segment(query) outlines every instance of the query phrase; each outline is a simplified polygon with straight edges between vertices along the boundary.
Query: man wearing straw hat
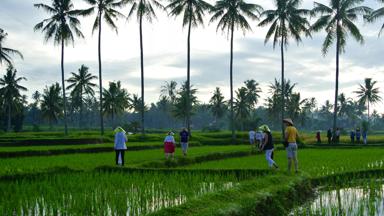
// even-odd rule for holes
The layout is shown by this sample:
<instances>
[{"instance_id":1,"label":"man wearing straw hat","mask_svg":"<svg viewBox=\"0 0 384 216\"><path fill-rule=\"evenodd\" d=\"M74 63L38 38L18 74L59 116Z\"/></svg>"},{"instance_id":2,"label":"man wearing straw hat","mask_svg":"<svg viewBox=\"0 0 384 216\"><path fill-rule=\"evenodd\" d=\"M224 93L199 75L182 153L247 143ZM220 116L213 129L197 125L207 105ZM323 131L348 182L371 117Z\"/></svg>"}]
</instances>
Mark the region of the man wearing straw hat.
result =
<instances>
[{"instance_id":1,"label":"man wearing straw hat","mask_svg":"<svg viewBox=\"0 0 384 216\"><path fill-rule=\"evenodd\" d=\"M294 163L295 171L296 172L298 172L298 168L297 151L298 147L297 146L298 131L297 130L294 126L293 121L289 118L287 118L282 121L286 124L285 135L285 141L288 142L288 146L286 148L287 152L288 164L288 170L290 173L291 169L292 162Z\"/></svg>"},{"instance_id":2,"label":"man wearing straw hat","mask_svg":"<svg viewBox=\"0 0 384 216\"><path fill-rule=\"evenodd\" d=\"M115 162L116 160L116 165L119 165L120 159L121 161L121 165L124 166L124 154L126 149L127 149L126 145L127 139L126 133L124 129L120 127L118 127L113 131L115 132L114 147L114 148L116 152L116 157Z\"/></svg>"}]
</instances>

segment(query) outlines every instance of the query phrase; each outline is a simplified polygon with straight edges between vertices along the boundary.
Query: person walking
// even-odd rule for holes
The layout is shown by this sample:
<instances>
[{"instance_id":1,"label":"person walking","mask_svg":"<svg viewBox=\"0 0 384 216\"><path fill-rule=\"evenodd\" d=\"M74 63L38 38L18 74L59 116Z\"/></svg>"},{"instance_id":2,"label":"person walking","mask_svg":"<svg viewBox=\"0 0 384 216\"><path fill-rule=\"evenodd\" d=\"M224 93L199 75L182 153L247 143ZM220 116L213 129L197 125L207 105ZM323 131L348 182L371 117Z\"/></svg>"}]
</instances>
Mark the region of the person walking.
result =
<instances>
[{"instance_id":1,"label":"person walking","mask_svg":"<svg viewBox=\"0 0 384 216\"><path fill-rule=\"evenodd\" d=\"M249 142L252 148L255 146L255 140L256 132L252 129L251 129L248 134L249 134Z\"/></svg>"},{"instance_id":2,"label":"person walking","mask_svg":"<svg viewBox=\"0 0 384 216\"><path fill-rule=\"evenodd\" d=\"M335 136L335 141L334 139L335 143L335 144L339 144L340 140L340 129L338 128L336 128L335 134L334 138Z\"/></svg>"},{"instance_id":3,"label":"person walking","mask_svg":"<svg viewBox=\"0 0 384 216\"><path fill-rule=\"evenodd\" d=\"M274 168L272 167L279 168L277 164L275 162L272 157L274 149L274 146L272 137L271 132L268 126L267 125L263 125L259 127L260 130L264 132L264 141L260 147L260 151L261 150L265 151L265 156L268 163L269 168Z\"/></svg>"},{"instance_id":4,"label":"person walking","mask_svg":"<svg viewBox=\"0 0 384 216\"><path fill-rule=\"evenodd\" d=\"M263 143L264 135L262 132L263 131L257 130L255 134L255 139L257 143L257 147L260 148Z\"/></svg>"},{"instance_id":5,"label":"person walking","mask_svg":"<svg viewBox=\"0 0 384 216\"><path fill-rule=\"evenodd\" d=\"M298 165L297 152L298 148L297 144L297 140L299 137L298 131L297 130L294 126L293 121L289 118L287 118L282 121L284 122L286 126L285 133L285 139L287 143L288 141L288 147L286 148L287 152L288 164L288 172L292 171L291 170L292 163L294 163L295 172L297 173L298 171Z\"/></svg>"},{"instance_id":6,"label":"person walking","mask_svg":"<svg viewBox=\"0 0 384 216\"><path fill-rule=\"evenodd\" d=\"M123 128L119 127L118 127L113 131L115 132L114 147L116 154L115 162L117 166L118 165L121 164L121 166L124 166L124 155L127 148L126 146L126 142L128 141L125 130Z\"/></svg>"},{"instance_id":7,"label":"person walking","mask_svg":"<svg viewBox=\"0 0 384 216\"><path fill-rule=\"evenodd\" d=\"M367 144L367 132L365 128L362 133L363 141L364 144Z\"/></svg>"},{"instance_id":8,"label":"person walking","mask_svg":"<svg viewBox=\"0 0 384 216\"><path fill-rule=\"evenodd\" d=\"M359 145L361 136L360 128L357 128L356 131L355 136L356 134L356 141Z\"/></svg>"},{"instance_id":9,"label":"person walking","mask_svg":"<svg viewBox=\"0 0 384 216\"><path fill-rule=\"evenodd\" d=\"M351 142L353 145L355 141L355 132L353 128L350 132L350 136Z\"/></svg>"},{"instance_id":10,"label":"person walking","mask_svg":"<svg viewBox=\"0 0 384 216\"><path fill-rule=\"evenodd\" d=\"M317 130L316 135L317 144L321 144L321 138L320 131L318 131Z\"/></svg>"},{"instance_id":11,"label":"person walking","mask_svg":"<svg viewBox=\"0 0 384 216\"><path fill-rule=\"evenodd\" d=\"M330 127L327 131L328 144L331 144L332 140L332 130Z\"/></svg>"},{"instance_id":12,"label":"person walking","mask_svg":"<svg viewBox=\"0 0 384 216\"><path fill-rule=\"evenodd\" d=\"M173 160L174 159L175 145L174 133L171 130L167 135L164 140L164 150L166 159L170 159L169 158L171 155Z\"/></svg>"},{"instance_id":13,"label":"person walking","mask_svg":"<svg viewBox=\"0 0 384 216\"><path fill-rule=\"evenodd\" d=\"M187 155L188 145L189 138L189 134L186 128L183 128L181 132L179 133L180 137L180 143L184 157L185 156Z\"/></svg>"}]
</instances>

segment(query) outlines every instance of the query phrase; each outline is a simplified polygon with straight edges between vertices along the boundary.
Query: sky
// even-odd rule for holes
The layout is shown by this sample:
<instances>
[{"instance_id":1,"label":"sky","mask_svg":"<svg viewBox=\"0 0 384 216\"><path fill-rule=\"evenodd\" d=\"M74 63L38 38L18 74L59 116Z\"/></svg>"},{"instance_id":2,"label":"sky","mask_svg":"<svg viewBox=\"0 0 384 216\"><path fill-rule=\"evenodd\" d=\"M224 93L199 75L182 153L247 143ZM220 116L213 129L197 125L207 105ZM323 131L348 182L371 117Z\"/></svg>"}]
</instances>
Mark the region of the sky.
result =
<instances>
[{"instance_id":1,"label":"sky","mask_svg":"<svg viewBox=\"0 0 384 216\"><path fill-rule=\"evenodd\" d=\"M29 89L25 94L30 98L35 90L42 92L45 87L57 82L61 83L60 56L60 46L54 46L53 41L45 42L42 32L34 32L33 27L48 16L45 12L34 7L33 4L38 3L50 4L51 0L0 0L0 27L9 34L3 46L21 51L24 56L24 61L15 56L14 63L19 75L28 79L20 83ZM167 13L157 10L158 19L143 24L145 87L145 103L156 102L159 98L161 86L167 81L176 80L179 84L186 79L187 51L187 28L183 28L181 18L167 17ZM304 38L300 44L291 41L285 53L285 77L296 84L295 91L300 92L302 98L316 97L319 107L327 100L333 101L335 84L335 46L331 47L327 55L323 56L321 52L321 46L325 36L325 32L313 33L312 38ZM198 91L198 98L201 103L208 103L216 86L220 87L227 100L230 96L229 81L229 68L230 46L229 39L226 34L216 30L217 23L209 23L210 14L206 14L206 21L203 26L192 29L191 38L191 83ZM363 84L365 78L376 80L381 91L380 96L384 99L384 34L378 38L379 29L384 22L384 18L374 23L365 23L361 20L357 24L365 40L363 46L350 37L347 40L346 52L340 57L340 66L339 93L345 93L348 98L357 99L353 91L357 90L359 83ZM103 87L107 87L109 82L119 80L124 88L131 94L140 93L140 63L139 26L135 16L128 20L120 18L117 22L118 34L103 23L102 44ZM281 77L280 50L274 49L271 43L263 44L267 28L257 27L258 21L249 21L253 31L244 33L239 30L234 33L234 53L233 78L235 90L243 85L244 80L253 79L259 83L262 90L260 105L264 104L269 92L269 85ZM65 48L65 79L69 78L71 72L76 72L83 63L89 67L92 74L98 75L97 48L97 34L92 35L92 27L95 14L81 20L81 28L85 38L76 40L74 46L70 45ZM272 0L253 0L247 2L259 4L265 9L274 9ZM83 9L89 7L83 0L72 0L76 9ZM366 0L364 4L375 9L384 6L375 0ZM303 0L302 8L312 9L313 0ZM372 106L381 113L384 113L383 102ZM129 6L120 10L123 14L128 15ZM5 74L5 67L0 65L0 75ZM319 0L320 3L328 4L328 1ZM208 2L214 5L214 0ZM316 19L310 19L312 24ZM168 3L163 1L164 6Z\"/></svg>"}]
</instances>

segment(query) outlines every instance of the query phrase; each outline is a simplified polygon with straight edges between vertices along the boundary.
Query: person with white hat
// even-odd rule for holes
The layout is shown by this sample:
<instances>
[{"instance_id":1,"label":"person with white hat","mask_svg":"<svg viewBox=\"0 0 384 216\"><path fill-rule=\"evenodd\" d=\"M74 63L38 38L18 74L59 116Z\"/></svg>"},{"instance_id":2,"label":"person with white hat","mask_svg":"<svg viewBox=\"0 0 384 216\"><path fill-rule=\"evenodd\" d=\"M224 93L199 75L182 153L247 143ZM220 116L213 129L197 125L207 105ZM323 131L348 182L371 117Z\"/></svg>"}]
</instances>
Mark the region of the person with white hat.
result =
<instances>
[{"instance_id":1,"label":"person with white hat","mask_svg":"<svg viewBox=\"0 0 384 216\"><path fill-rule=\"evenodd\" d=\"M167 135L164 140L164 150L166 159L168 159L171 154L172 158L173 159L174 159L175 145L174 133L171 130Z\"/></svg>"},{"instance_id":2,"label":"person with white hat","mask_svg":"<svg viewBox=\"0 0 384 216\"><path fill-rule=\"evenodd\" d=\"M271 169L273 167L278 168L277 164L275 162L272 158L272 153L273 155L274 147L271 132L268 126L267 125L263 125L259 127L259 130L263 131L265 135L264 136L264 141L262 144L261 143L260 150L264 150L265 152L266 159L268 163L268 165Z\"/></svg>"},{"instance_id":3,"label":"person with white hat","mask_svg":"<svg viewBox=\"0 0 384 216\"><path fill-rule=\"evenodd\" d=\"M113 131L115 132L114 147L116 154L116 160L115 158L116 165L122 164L120 165L124 166L124 154L127 148L126 146L127 138L126 133L124 129L120 127L118 127Z\"/></svg>"},{"instance_id":4,"label":"person with white hat","mask_svg":"<svg viewBox=\"0 0 384 216\"><path fill-rule=\"evenodd\" d=\"M297 151L298 147L297 146L297 140L299 136L298 133L297 129L294 126L293 121L289 118L287 118L282 121L286 124L285 135L285 141L288 142L288 146L286 148L287 152L288 164L288 171L290 172L292 164L292 161L294 164L295 172L298 172L298 168Z\"/></svg>"}]
</instances>

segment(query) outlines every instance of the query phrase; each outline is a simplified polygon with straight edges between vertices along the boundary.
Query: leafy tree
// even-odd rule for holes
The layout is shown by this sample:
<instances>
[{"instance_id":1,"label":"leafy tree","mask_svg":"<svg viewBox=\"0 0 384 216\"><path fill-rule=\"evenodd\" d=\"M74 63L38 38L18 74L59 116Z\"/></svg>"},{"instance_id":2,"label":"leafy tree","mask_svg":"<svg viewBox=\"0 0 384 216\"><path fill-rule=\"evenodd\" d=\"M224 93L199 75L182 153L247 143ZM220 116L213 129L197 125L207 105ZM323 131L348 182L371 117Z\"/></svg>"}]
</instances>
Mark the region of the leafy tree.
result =
<instances>
[{"instance_id":1,"label":"leafy tree","mask_svg":"<svg viewBox=\"0 0 384 216\"><path fill-rule=\"evenodd\" d=\"M140 58L141 62L140 66L141 70L141 98L143 102L141 104L141 126L142 124L141 131L143 136L145 131L144 118L145 109L144 104L145 100L144 95L144 64L143 35L142 28L143 22L143 18L144 18L149 22L151 23L153 18L157 18L154 10L154 6L162 10L166 9L164 7L159 1L155 0L128 0L133 2L133 4L127 17L131 17L135 12L137 19L138 23L139 21L140 44Z\"/></svg>"},{"instance_id":2,"label":"leafy tree","mask_svg":"<svg viewBox=\"0 0 384 216\"><path fill-rule=\"evenodd\" d=\"M218 118L219 118L223 117L226 111L227 107L225 106L224 97L221 92L219 87L216 87L215 92L214 90L213 95L211 98L209 102L209 107L214 117L214 122L216 122Z\"/></svg>"},{"instance_id":3,"label":"leafy tree","mask_svg":"<svg viewBox=\"0 0 384 216\"><path fill-rule=\"evenodd\" d=\"M357 41L362 44L364 41L360 31L354 23L360 14L364 15L368 14L371 10L370 8L363 6L359 6L364 0L330 0L330 5L328 6L314 1L314 7L311 13L320 15L319 19L313 24L312 29L317 32L325 28L327 34L322 46L322 51L323 55L326 55L331 45L336 41L336 66L335 89L333 123L333 129L335 132L337 125L337 111L338 109L337 104L339 85L339 55L345 51L346 42L348 33Z\"/></svg>"},{"instance_id":4,"label":"leafy tree","mask_svg":"<svg viewBox=\"0 0 384 216\"><path fill-rule=\"evenodd\" d=\"M192 85L190 90L188 90L188 83L189 82L185 81L177 93L177 94L174 106L173 115L177 118L183 120L183 124L187 124L189 114L187 112L189 109L189 107L193 108L193 106L198 104L198 101L196 95L197 91L198 90L193 88L193 86ZM194 115L193 109L191 109L190 115ZM187 95L189 91L189 98Z\"/></svg>"},{"instance_id":5,"label":"leafy tree","mask_svg":"<svg viewBox=\"0 0 384 216\"><path fill-rule=\"evenodd\" d=\"M247 80L244 82L246 89L246 96L249 104L251 108L254 108L258 102L259 97L261 96L258 94L262 92L260 87L259 86L259 82L258 84L255 80L251 79L252 80Z\"/></svg>"},{"instance_id":6,"label":"leafy tree","mask_svg":"<svg viewBox=\"0 0 384 216\"><path fill-rule=\"evenodd\" d=\"M127 91L121 87L121 85L120 81L116 81L118 82L109 82L109 87L108 89L104 89L103 94L103 101L104 99L103 108L103 114L111 116L112 120L113 127L115 127L115 118L116 116L122 114L128 107L129 109L129 95Z\"/></svg>"},{"instance_id":7,"label":"leafy tree","mask_svg":"<svg viewBox=\"0 0 384 216\"><path fill-rule=\"evenodd\" d=\"M79 127L84 124L83 123L83 106L85 97L88 96L94 97L95 92L94 92L93 88L96 87L96 84L92 83L92 80L97 79L97 76L95 76L90 73L89 74L89 69L86 65L81 65L81 66L78 70L77 74L73 72L71 73L72 77L70 77L67 81L69 84L67 88L67 90L72 90L71 93L72 98L75 102L74 105L80 109Z\"/></svg>"},{"instance_id":8,"label":"leafy tree","mask_svg":"<svg viewBox=\"0 0 384 216\"><path fill-rule=\"evenodd\" d=\"M264 26L271 25L266 35L265 42L266 44L273 36L273 47L274 49L279 42L280 47L281 57L281 78L282 84L281 95L285 94L284 83L285 79L284 52L284 46L286 49L289 43L289 39L291 38L298 43L302 41L301 36L303 34L310 37L310 24L306 18L306 16L310 14L310 11L305 9L299 9L301 1L299 0L273 0L276 8L275 10L267 10L262 13L262 16L266 18L260 22L259 26ZM285 97L281 96L280 99L282 100L281 113L281 121L282 137L284 133L284 125L282 120L284 119Z\"/></svg>"},{"instance_id":9,"label":"leafy tree","mask_svg":"<svg viewBox=\"0 0 384 216\"><path fill-rule=\"evenodd\" d=\"M103 103L103 99L102 74L101 49L101 42L102 22L103 19L107 25L117 32L118 32L117 27L114 21L120 17L124 17L125 16L115 9L120 8L126 4L126 1L112 0L84 0L93 7L81 11L81 14L87 16L91 14L95 11L97 12L92 29L92 34L96 30L98 30L98 59L99 81L99 88L100 96L99 94L100 114L100 131L102 136L104 133L103 108L104 107Z\"/></svg>"},{"instance_id":10,"label":"leafy tree","mask_svg":"<svg viewBox=\"0 0 384 216\"><path fill-rule=\"evenodd\" d=\"M242 0L218 0L215 5L214 14L210 20L212 22L219 20L217 25L217 29L227 33L228 36L230 33L230 116L231 120L232 140L233 144L235 141L234 118L233 89L233 39L235 28L242 30L245 35L245 31L252 30L246 18L249 18L253 20L259 20L259 14L263 11L262 7L256 4L247 3Z\"/></svg>"},{"instance_id":11,"label":"leafy tree","mask_svg":"<svg viewBox=\"0 0 384 216\"><path fill-rule=\"evenodd\" d=\"M183 16L183 21L182 26L184 27L188 24L187 48L187 79L186 83L187 91L185 96L187 101L192 100L192 98L189 98L191 89L190 78L190 58L191 36L191 31L192 27L196 27L203 24L203 18L206 12L212 10L213 8L211 5L203 0L170 0L170 4L165 7L170 10L169 14L176 17L179 16ZM191 107L187 107L186 114L186 123L188 131L190 132L190 125ZM187 102L186 105L192 104L191 102Z\"/></svg>"},{"instance_id":12,"label":"leafy tree","mask_svg":"<svg viewBox=\"0 0 384 216\"><path fill-rule=\"evenodd\" d=\"M250 109L249 98L247 92L247 88L243 87L240 87L236 92L236 97L234 103L234 110L236 119L241 123L241 131L244 131L244 123L250 116Z\"/></svg>"},{"instance_id":13,"label":"leafy tree","mask_svg":"<svg viewBox=\"0 0 384 216\"><path fill-rule=\"evenodd\" d=\"M177 82L172 80L169 82L165 81L165 85L162 85L161 88L161 92L160 96L163 97L171 102L171 104L175 104L174 103L176 99L177 87Z\"/></svg>"},{"instance_id":14,"label":"leafy tree","mask_svg":"<svg viewBox=\"0 0 384 216\"><path fill-rule=\"evenodd\" d=\"M364 86L360 84L359 85L359 89L356 91L353 92L357 94L357 95L361 104L367 104L368 116L368 122L369 120L369 116L370 104L374 104L377 103L383 99L379 96L379 88L374 86L377 84L377 81L372 81L372 78L365 78L364 82Z\"/></svg>"},{"instance_id":15,"label":"leafy tree","mask_svg":"<svg viewBox=\"0 0 384 216\"><path fill-rule=\"evenodd\" d=\"M384 7L380 7L382 8L379 8L371 12L371 13L368 17L367 15L368 21L372 22L384 17ZM379 37L380 36L384 28L384 24L383 24L380 29L379 33ZM384 3L384 0L378 0L383 3Z\"/></svg>"},{"instance_id":16,"label":"leafy tree","mask_svg":"<svg viewBox=\"0 0 384 216\"><path fill-rule=\"evenodd\" d=\"M70 43L74 44L74 39L75 35L81 38L84 38L84 36L80 30L80 22L77 17L83 15L83 14L78 11L73 9L74 7L71 0L52 0L52 6L40 3L41 4L34 4L35 7L43 10L52 16L35 25L34 29L35 31L40 30L45 34L45 40L46 42L52 39L55 45L61 44L61 66L63 103L64 117L65 134L68 134L67 124L66 99L65 89L64 74L64 47Z\"/></svg>"},{"instance_id":17,"label":"leafy tree","mask_svg":"<svg viewBox=\"0 0 384 216\"><path fill-rule=\"evenodd\" d=\"M5 41L8 34L2 29L0 27L0 65L3 64L3 61L9 65L7 66L12 66L12 60L11 55L17 55L21 58L23 59L23 55L17 50L5 47L4 46L4 41Z\"/></svg>"},{"instance_id":18,"label":"leafy tree","mask_svg":"<svg viewBox=\"0 0 384 216\"><path fill-rule=\"evenodd\" d=\"M13 110L14 108L16 112L18 107L20 107L19 105L22 100L23 99L21 93L20 95L20 91L27 91L27 88L24 87L19 84L22 80L26 80L26 78L24 77L17 77L17 70L12 67L14 66L10 65L9 65L6 72L6 75L3 76L3 78L0 78L0 93L2 96L5 108L7 111L7 131L11 131L11 119Z\"/></svg>"},{"instance_id":19,"label":"leafy tree","mask_svg":"<svg viewBox=\"0 0 384 216\"><path fill-rule=\"evenodd\" d=\"M55 83L55 84L45 88L42 97L41 106L42 114L43 118L47 119L49 123L50 129L52 129L52 127L53 123L57 123L58 119L62 114L63 110L63 99L60 95L61 88L60 87L59 83Z\"/></svg>"}]
</instances>

